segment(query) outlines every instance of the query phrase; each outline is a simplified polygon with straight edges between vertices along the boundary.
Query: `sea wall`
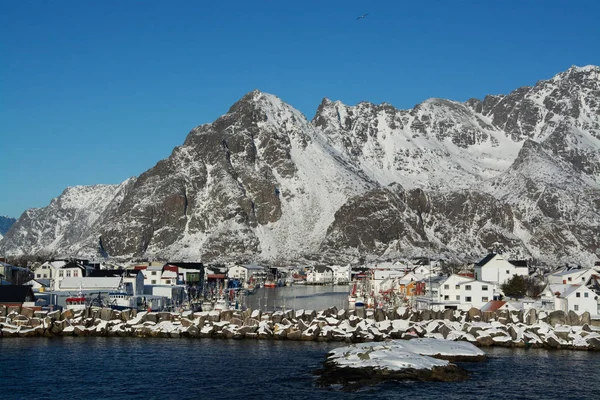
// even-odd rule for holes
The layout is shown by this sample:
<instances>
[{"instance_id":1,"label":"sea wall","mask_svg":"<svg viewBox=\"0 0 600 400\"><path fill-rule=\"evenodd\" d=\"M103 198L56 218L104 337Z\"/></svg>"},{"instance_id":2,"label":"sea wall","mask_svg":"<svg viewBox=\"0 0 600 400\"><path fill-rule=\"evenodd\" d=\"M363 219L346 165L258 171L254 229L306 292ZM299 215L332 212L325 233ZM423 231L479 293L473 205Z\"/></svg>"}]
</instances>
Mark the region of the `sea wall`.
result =
<instances>
[{"instance_id":1,"label":"sea wall","mask_svg":"<svg viewBox=\"0 0 600 400\"><path fill-rule=\"evenodd\" d=\"M18 307L0 307L0 337L107 336L179 338L178 337L275 340L335 341L353 343L422 337L464 341L480 346L527 347L600 351L600 329L587 313L580 315L555 311L549 313L533 310L514 312L503 311L483 313L476 309L465 312L449 310L442 312L422 311L416 312L406 308L369 311L364 309L346 310L333 307L321 311L309 310L295 310L264 312L259 310L194 312L138 312L134 310L118 311L106 308L89 308L75 312L71 310L47 312Z\"/></svg>"}]
</instances>

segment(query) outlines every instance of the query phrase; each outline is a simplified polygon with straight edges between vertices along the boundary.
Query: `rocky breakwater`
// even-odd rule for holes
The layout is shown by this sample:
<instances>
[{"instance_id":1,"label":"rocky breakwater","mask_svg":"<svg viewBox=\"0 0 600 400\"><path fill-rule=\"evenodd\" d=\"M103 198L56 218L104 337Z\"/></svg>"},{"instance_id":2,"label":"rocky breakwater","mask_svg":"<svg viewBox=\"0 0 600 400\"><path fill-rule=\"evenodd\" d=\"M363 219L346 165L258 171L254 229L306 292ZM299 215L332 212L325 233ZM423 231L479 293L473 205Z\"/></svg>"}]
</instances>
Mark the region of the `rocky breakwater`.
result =
<instances>
[{"instance_id":1,"label":"rocky breakwater","mask_svg":"<svg viewBox=\"0 0 600 400\"><path fill-rule=\"evenodd\" d=\"M434 339L417 338L410 340L392 340L380 343L376 342L358 344L334 349L328 353L322 369L315 371L318 376L317 383L321 386L341 385L346 390L357 389L364 385L373 385L385 381L411 380L422 381L456 381L468 379L468 371L449 361L483 361L486 357L484 352L470 343L462 342L452 342Z\"/></svg>"},{"instance_id":2,"label":"rocky breakwater","mask_svg":"<svg viewBox=\"0 0 600 400\"><path fill-rule=\"evenodd\" d=\"M350 343L378 342L390 339L430 338L469 342L479 347L490 346L548 348L600 351L600 327L594 325L588 314L580 315L558 311L547 313L533 310L516 312L503 311L482 313L475 308L465 312L449 310L442 312L421 311L417 312L404 308L369 311L361 309L351 311L332 307L322 311L306 310L294 310L263 312L259 310L195 312L174 313L170 312L137 312L133 310L120 311L104 308L89 308L75 312L71 310L47 312L18 307L0 307L0 337L57 336L115 336L179 338L177 337L278 340L335 341Z\"/></svg>"}]
</instances>

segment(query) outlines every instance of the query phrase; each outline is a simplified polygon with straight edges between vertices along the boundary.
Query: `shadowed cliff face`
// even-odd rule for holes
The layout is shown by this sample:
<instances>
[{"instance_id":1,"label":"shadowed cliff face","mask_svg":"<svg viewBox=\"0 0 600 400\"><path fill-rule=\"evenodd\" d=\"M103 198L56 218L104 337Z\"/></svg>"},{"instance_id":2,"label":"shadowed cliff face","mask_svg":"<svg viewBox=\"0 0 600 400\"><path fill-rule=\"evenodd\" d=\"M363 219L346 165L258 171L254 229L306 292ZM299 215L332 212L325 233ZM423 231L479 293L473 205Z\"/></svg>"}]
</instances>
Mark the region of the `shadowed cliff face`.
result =
<instances>
[{"instance_id":1,"label":"shadowed cliff face","mask_svg":"<svg viewBox=\"0 0 600 400\"><path fill-rule=\"evenodd\" d=\"M336 260L367 256L384 258L420 255L426 252L464 260L476 258L490 249L521 257L531 257L549 262L587 262L595 259L600 237L600 67L572 68L534 86L519 88L507 95L492 95L462 103L443 99L429 99L408 110L399 110L388 104L376 105L364 102L352 107L324 98L312 121L274 96L256 91L248 93L214 122L193 128L183 144L145 173L120 185L69 188L46 208L26 211L0 242L0 249L13 253L48 254L59 256L98 254L99 249L112 256L137 256L217 261L259 259L269 260L318 259Z\"/></svg>"}]
</instances>

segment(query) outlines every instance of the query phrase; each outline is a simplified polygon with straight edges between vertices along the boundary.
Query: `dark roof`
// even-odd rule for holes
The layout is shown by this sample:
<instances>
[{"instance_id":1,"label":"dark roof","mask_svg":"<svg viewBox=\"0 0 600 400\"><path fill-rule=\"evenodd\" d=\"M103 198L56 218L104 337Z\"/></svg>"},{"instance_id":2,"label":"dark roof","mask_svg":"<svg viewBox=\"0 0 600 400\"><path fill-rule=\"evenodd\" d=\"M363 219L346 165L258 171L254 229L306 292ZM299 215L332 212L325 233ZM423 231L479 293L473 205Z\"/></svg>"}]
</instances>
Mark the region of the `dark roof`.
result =
<instances>
[{"instance_id":1,"label":"dark roof","mask_svg":"<svg viewBox=\"0 0 600 400\"><path fill-rule=\"evenodd\" d=\"M202 270L204 266L203 263L199 262L169 262L164 266L169 265L176 266L180 268L187 269L198 269Z\"/></svg>"},{"instance_id":2,"label":"dark roof","mask_svg":"<svg viewBox=\"0 0 600 400\"><path fill-rule=\"evenodd\" d=\"M65 264L65 265L61 267L61 269L72 268L78 268L82 270L85 270L85 267L77 263L77 262L72 261Z\"/></svg>"},{"instance_id":3,"label":"dark roof","mask_svg":"<svg viewBox=\"0 0 600 400\"><path fill-rule=\"evenodd\" d=\"M35 297L32 290L32 286L28 285L0 285L0 303L22 303L26 301L35 301Z\"/></svg>"},{"instance_id":4,"label":"dark roof","mask_svg":"<svg viewBox=\"0 0 600 400\"><path fill-rule=\"evenodd\" d=\"M319 272L320 273L324 273L328 271L332 271L332 268L331 268L327 266L319 265L320 266L315 266L315 271Z\"/></svg>"},{"instance_id":5,"label":"dark roof","mask_svg":"<svg viewBox=\"0 0 600 400\"><path fill-rule=\"evenodd\" d=\"M109 277L130 276L134 276L142 272L141 270L119 269L113 270L93 270L89 272L88 277Z\"/></svg>"},{"instance_id":6,"label":"dark roof","mask_svg":"<svg viewBox=\"0 0 600 400\"><path fill-rule=\"evenodd\" d=\"M488 263L488 262L498 254L494 253L490 253L483 259L479 262L475 264L480 267L481 267Z\"/></svg>"},{"instance_id":7,"label":"dark roof","mask_svg":"<svg viewBox=\"0 0 600 400\"><path fill-rule=\"evenodd\" d=\"M517 267L528 267L528 264L526 260L508 260L510 261L508 262Z\"/></svg>"}]
</instances>

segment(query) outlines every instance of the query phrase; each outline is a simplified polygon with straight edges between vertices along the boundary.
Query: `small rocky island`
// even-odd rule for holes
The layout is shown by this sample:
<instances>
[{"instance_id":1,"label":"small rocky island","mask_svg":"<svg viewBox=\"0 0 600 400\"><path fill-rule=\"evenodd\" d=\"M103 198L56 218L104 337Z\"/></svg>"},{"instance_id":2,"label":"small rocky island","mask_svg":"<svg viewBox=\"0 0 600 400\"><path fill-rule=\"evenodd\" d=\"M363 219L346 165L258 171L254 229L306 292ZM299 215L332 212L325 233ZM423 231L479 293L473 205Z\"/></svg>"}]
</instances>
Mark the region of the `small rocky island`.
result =
<instances>
[{"instance_id":1,"label":"small rocky island","mask_svg":"<svg viewBox=\"0 0 600 400\"><path fill-rule=\"evenodd\" d=\"M335 385L341 385L344 390L354 390L366 385L372 385L387 381L411 380L420 381L442 381L446 382L468 380L468 372L450 361L484 361L486 357L485 353L471 343L463 342L453 342L424 338L409 340L393 340L382 342L372 342L355 344L334 349L328 353L322 369L315 371L319 377L317 381L319 385L325 387Z\"/></svg>"}]
</instances>

